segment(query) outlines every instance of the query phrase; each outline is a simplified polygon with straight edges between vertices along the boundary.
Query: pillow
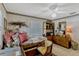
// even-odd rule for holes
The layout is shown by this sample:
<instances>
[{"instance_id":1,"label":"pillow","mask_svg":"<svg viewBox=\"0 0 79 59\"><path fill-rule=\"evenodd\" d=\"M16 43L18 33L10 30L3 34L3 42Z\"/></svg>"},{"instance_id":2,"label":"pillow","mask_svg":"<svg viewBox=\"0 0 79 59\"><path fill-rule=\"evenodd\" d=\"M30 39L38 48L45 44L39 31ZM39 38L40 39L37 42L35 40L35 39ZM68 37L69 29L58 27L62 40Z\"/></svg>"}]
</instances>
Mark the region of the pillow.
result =
<instances>
[{"instance_id":1,"label":"pillow","mask_svg":"<svg viewBox=\"0 0 79 59\"><path fill-rule=\"evenodd\" d=\"M19 46L20 41L19 40L19 36L18 38L19 33L14 33L16 34L12 35L12 38L14 42L13 43L14 45Z\"/></svg>"},{"instance_id":2,"label":"pillow","mask_svg":"<svg viewBox=\"0 0 79 59\"><path fill-rule=\"evenodd\" d=\"M19 38L21 43L23 43L28 40L28 38L27 33L19 33Z\"/></svg>"},{"instance_id":3,"label":"pillow","mask_svg":"<svg viewBox=\"0 0 79 59\"><path fill-rule=\"evenodd\" d=\"M12 37L13 33L11 32L6 32L4 35L4 40L6 45L9 46L11 45L12 41Z\"/></svg>"}]
</instances>

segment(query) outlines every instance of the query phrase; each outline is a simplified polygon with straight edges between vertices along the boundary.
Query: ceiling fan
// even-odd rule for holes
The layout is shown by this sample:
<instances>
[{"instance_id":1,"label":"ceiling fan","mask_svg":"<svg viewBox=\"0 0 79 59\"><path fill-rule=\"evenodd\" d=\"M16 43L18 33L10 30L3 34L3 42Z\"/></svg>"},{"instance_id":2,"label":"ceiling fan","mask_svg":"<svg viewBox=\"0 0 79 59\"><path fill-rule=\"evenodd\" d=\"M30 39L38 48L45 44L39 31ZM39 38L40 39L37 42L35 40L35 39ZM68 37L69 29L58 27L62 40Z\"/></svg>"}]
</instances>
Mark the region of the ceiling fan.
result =
<instances>
[{"instance_id":1,"label":"ceiling fan","mask_svg":"<svg viewBox=\"0 0 79 59\"><path fill-rule=\"evenodd\" d=\"M49 10L52 11L52 17L56 17L58 13L59 14L63 14L67 12L65 11L64 10L62 7L64 4L60 4L62 3L58 4L54 4L49 6Z\"/></svg>"},{"instance_id":2,"label":"ceiling fan","mask_svg":"<svg viewBox=\"0 0 79 59\"><path fill-rule=\"evenodd\" d=\"M46 8L42 9L42 12L46 13L46 12L50 13L49 12L52 14L48 15L52 17L57 17L57 14L63 14L68 13L63 9L63 5L66 5L63 3L52 3L54 4L49 4Z\"/></svg>"},{"instance_id":3,"label":"ceiling fan","mask_svg":"<svg viewBox=\"0 0 79 59\"><path fill-rule=\"evenodd\" d=\"M59 15L63 16L65 14L65 16L71 16L71 15L74 15L78 13L75 10L73 10L73 8L71 8L73 6L72 4L71 5L70 4L68 5L67 3L65 4L65 3L54 3L47 6L47 8L45 8L41 11L50 13L49 16L51 16L53 18L57 17ZM70 7L70 9L68 7ZM71 6L72 5L72 6Z\"/></svg>"}]
</instances>

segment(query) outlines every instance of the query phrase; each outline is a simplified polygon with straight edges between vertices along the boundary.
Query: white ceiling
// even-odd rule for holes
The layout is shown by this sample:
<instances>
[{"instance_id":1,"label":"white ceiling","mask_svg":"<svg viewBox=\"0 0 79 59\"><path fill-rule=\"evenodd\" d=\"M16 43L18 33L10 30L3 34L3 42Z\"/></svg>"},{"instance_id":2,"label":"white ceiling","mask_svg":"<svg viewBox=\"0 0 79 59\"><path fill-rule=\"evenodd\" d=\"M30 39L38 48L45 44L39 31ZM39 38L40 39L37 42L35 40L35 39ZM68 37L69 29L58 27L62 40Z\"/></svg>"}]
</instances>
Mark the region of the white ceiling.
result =
<instances>
[{"instance_id":1,"label":"white ceiling","mask_svg":"<svg viewBox=\"0 0 79 59\"><path fill-rule=\"evenodd\" d=\"M63 17L72 15L73 13L77 14L75 13L79 13L79 4L77 3L5 3L4 5L7 10L7 11L12 12L19 13L20 14L32 16L44 18L49 19L53 19L51 20L61 18ZM59 11L58 12L54 12L53 8L54 10L54 7L59 9ZM57 14L56 15L56 17L52 17L52 14ZM58 13L61 11L63 13ZM55 15L53 15L53 16L54 16Z\"/></svg>"}]
</instances>

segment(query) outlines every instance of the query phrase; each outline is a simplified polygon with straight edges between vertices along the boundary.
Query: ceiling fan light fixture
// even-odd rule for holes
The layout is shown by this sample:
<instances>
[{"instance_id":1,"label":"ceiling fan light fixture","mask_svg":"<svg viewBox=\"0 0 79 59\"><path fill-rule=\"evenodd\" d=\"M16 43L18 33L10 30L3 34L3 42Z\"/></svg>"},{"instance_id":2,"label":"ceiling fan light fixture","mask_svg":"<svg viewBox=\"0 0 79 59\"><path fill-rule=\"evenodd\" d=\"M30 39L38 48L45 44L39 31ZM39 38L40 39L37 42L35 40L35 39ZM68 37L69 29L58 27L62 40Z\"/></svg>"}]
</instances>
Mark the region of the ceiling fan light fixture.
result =
<instances>
[{"instance_id":1,"label":"ceiling fan light fixture","mask_svg":"<svg viewBox=\"0 0 79 59\"><path fill-rule=\"evenodd\" d=\"M54 18L57 16L56 13L53 13L51 16Z\"/></svg>"}]
</instances>

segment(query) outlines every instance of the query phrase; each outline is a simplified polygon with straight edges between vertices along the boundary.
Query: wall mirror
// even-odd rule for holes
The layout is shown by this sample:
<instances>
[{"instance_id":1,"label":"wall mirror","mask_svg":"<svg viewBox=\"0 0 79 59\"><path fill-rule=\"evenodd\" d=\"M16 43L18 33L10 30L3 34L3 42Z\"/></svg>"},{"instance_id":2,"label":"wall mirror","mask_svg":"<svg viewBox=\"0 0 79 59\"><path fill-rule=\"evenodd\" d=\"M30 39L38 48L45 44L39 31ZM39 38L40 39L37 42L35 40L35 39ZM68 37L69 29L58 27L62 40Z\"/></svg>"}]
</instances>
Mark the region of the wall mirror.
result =
<instances>
[{"instance_id":1,"label":"wall mirror","mask_svg":"<svg viewBox=\"0 0 79 59\"><path fill-rule=\"evenodd\" d=\"M64 34L65 34L66 26L66 21L62 21L64 22L59 22L59 32L62 31L63 33Z\"/></svg>"}]
</instances>

